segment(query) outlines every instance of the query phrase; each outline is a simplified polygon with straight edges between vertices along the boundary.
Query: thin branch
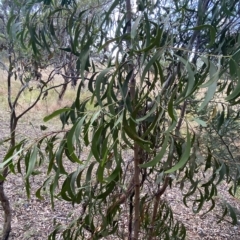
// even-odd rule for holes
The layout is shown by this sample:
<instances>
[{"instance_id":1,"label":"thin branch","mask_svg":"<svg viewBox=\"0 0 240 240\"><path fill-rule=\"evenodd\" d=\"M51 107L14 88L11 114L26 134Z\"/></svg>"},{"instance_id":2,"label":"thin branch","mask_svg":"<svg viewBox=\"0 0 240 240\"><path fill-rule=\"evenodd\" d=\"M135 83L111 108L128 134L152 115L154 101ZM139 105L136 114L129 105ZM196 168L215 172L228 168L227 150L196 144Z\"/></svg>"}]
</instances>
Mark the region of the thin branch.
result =
<instances>
[{"instance_id":1,"label":"thin branch","mask_svg":"<svg viewBox=\"0 0 240 240\"><path fill-rule=\"evenodd\" d=\"M8 89L8 103L11 110L12 110L11 94L11 83L12 69L13 69L11 56L9 53L9 65L10 63L9 68L7 81Z\"/></svg>"},{"instance_id":2,"label":"thin branch","mask_svg":"<svg viewBox=\"0 0 240 240\"><path fill-rule=\"evenodd\" d=\"M4 63L0 61L0 65L2 65L4 69L3 70L7 71L9 74L9 71L5 64Z\"/></svg>"},{"instance_id":3,"label":"thin branch","mask_svg":"<svg viewBox=\"0 0 240 240\"><path fill-rule=\"evenodd\" d=\"M62 86L66 84L68 84L72 81L70 80L67 82L65 82L58 85L54 85L54 86L48 88L41 93L43 93L47 92L52 89L55 89Z\"/></svg>"},{"instance_id":4,"label":"thin branch","mask_svg":"<svg viewBox=\"0 0 240 240\"><path fill-rule=\"evenodd\" d=\"M154 224L156 217L158 213L158 208L160 201L161 196L165 191L169 183L170 177L168 176L166 176L162 187L156 192L158 193L155 193L155 199L154 203L153 212L152 218L150 231L148 240L151 240L153 238L154 232Z\"/></svg>"},{"instance_id":5,"label":"thin branch","mask_svg":"<svg viewBox=\"0 0 240 240\"><path fill-rule=\"evenodd\" d=\"M29 111L35 106L40 99L42 95L43 91L44 93L43 88L46 86L44 85L40 88L40 92L38 96L32 105L30 106L25 110L18 116L15 118L18 120ZM52 70L48 78L48 79L45 84L49 83L52 79L53 79L54 75L52 77L52 73L53 74L55 70Z\"/></svg>"},{"instance_id":6,"label":"thin branch","mask_svg":"<svg viewBox=\"0 0 240 240\"><path fill-rule=\"evenodd\" d=\"M214 130L217 134L226 148L233 161L237 163L230 149L228 144L225 142L223 138L215 128L213 127Z\"/></svg>"},{"instance_id":7,"label":"thin branch","mask_svg":"<svg viewBox=\"0 0 240 240\"><path fill-rule=\"evenodd\" d=\"M179 135L181 126L185 115L187 105L187 101L185 100L181 109L181 112L180 117L178 123L176 127L175 134L178 135Z\"/></svg>"},{"instance_id":8,"label":"thin branch","mask_svg":"<svg viewBox=\"0 0 240 240\"><path fill-rule=\"evenodd\" d=\"M40 92L38 96L32 105L30 106L26 109L20 114L18 115L16 119L18 120L29 111L35 106L40 99L42 95L42 90L43 86L40 90Z\"/></svg>"},{"instance_id":9,"label":"thin branch","mask_svg":"<svg viewBox=\"0 0 240 240\"><path fill-rule=\"evenodd\" d=\"M23 85L15 98L14 103L13 101L12 108L14 108L14 110L17 104L17 102L19 98L20 97L22 92L26 89L27 85L26 83L24 86Z\"/></svg>"}]
</instances>

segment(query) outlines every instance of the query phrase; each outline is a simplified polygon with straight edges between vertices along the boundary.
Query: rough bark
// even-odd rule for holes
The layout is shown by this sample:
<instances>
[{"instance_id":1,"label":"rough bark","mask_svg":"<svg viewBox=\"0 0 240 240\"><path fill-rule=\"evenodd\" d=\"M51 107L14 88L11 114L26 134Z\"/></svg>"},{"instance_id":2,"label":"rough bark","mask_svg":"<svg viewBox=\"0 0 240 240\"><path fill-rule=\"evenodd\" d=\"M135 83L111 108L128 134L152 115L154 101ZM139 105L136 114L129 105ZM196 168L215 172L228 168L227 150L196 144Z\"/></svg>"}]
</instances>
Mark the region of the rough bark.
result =
<instances>
[{"instance_id":1,"label":"rough bark","mask_svg":"<svg viewBox=\"0 0 240 240\"><path fill-rule=\"evenodd\" d=\"M4 221L3 225L2 240L7 240L11 231L11 221L12 217L10 204L9 200L4 191L4 181L0 181L0 200L4 213ZM8 168L5 168L3 172L3 176L6 177L8 172Z\"/></svg>"},{"instance_id":2,"label":"rough bark","mask_svg":"<svg viewBox=\"0 0 240 240\"><path fill-rule=\"evenodd\" d=\"M10 203L8 198L4 190L4 184L5 180L1 180L0 183L0 201L3 209L4 215L4 220L2 236L2 240L7 240L11 231L11 221L12 217ZM8 86L8 103L11 110L10 127L10 131L11 139L10 148L14 146L15 144L15 134L16 120L15 109L11 101L11 79L13 66L12 63L11 55L10 53L9 55L9 66L7 82ZM5 168L2 173L2 177L6 178L8 173L8 167L5 167ZM10 47L10 52L11 54L11 49Z\"/></svg>"}]
</instances>

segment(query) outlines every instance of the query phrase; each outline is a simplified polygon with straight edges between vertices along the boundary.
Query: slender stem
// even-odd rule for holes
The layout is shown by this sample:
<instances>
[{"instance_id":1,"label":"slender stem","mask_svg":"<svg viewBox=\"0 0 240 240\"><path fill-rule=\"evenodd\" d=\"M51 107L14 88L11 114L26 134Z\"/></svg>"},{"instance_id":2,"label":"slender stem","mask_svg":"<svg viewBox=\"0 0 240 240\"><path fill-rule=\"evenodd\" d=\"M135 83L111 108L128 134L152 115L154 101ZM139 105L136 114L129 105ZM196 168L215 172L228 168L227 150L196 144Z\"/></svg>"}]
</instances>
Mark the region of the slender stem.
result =
<instances>
[{"instance_id":1,"label":"slender stem","mask_svg":"<svg viewBox=\"0 0 240 240\"><path fill-rule=\"evenodd\" d=\"M181 126L185 115L187 105L187 101L185 100L181 109L181 112L179 120L177 125L176 130L175 132L177 136L179 135Z\"/></svg>"},{"instance_id":2,"label":"slender stem","mask_svg":"<svg viewBox=\"0 0 240 240\"><path fill-rule=\"evenodd\" d=\"M163 185L158 191L155 195L155 199L153 208L153 212L151 224L151 227L149 235L148 240L151 240L153 238L154 232L154 223L158 212L158 208L160 201L161 196L165 191L169 183L169 178L170 177L166 176Z\"/></svg>"},{"instance_id":3,"label":"slender stem","mask_svg":"<svg viewBox=\"0 0 240 240\"><path fill-rule=\"evenodd\" d=\"M11 229L11 209L9 200L4 191L4 181L0 181L0 200L4 213L4 222L2 236L2 240L7 240L9 236ZM4 177L7 176L8 170L8 168L5 168L2 174Z\"/></svg>"},{"instance_id":4,"label":"slender stem","mask_svg":"<svg viewBox=\"0 0 240 240\"><path fill-rule=\"evenodd\" d=\"M44 91L43 92L44 85L42 85L40 89L40 91L35 101L26 109L20 114L15 118L18 120L29 111L37 104L41 97L43 93L48 91L50 88ZM55 70L52 70L49 76L47 81L44 83L46 84L50 82L53 78L54 76L53 74Z\"/></svg>"},{"instance_id":5,"label":"slender stem","mask_svg":"<svg viewBox=\"0 0 240 240\"><path fill-rule=\"evenodd\" d=\"M213 127L214 130L221 140L224 146L226 147L227 151L231 157L234 162L235 160L235 159L230 149L228 144L224 141L223 136L221 136L217 130L218 129L216 129Z\"/></svg>"},{"instance_id":6,"label":"slender stem","mask_svg":"<svg viewBox=\"0 0 240 240\"><path fill-rule=\"evenodd\" d=\"M131 196L130 194L129 209L129 217L128 232L129 232L128 235L128 239L131 240L132 238L132 227L133 215L133 211L134 207L133 202L134 192L132 192Z\"/></svg>"},{"instance_id":7,"label":"slender stem","mask_svg":"<svg viewBox=\"0 0 240 240\"><path fill-rule=\"evenodd\" d=\"M140 170L139 166L140 160L139 154L140 150L138 145L135 141L134 146L134 195L135 193L134 202L134 219L133 238L131 239L138 240L139 236L140 224ZM130 79L130 88L129 90L132 103L132 107L134 110L135 105L136 85L136 81L134 75L134 70L132 60L131 62L131 58L128 64L128 73L132 72L132 75ZM132 7L131 4L131 0L126 0L126 15L127 33L131 34ZM127 41L127 46L129 50L131 47L131 41Z\"/></svg>"},{"instance_id":8,"label":"slender stem","mask_svg":"<svg viewBox=\"0 0 240 240\"><path fill-rule=\"evenodd\" d=\"M139 176L140 178L139 157L139 147L135 142L134 147L134 177L135 189L134 208L134 234L133 238L134 240L138 240L140 225L140 181Z\"/></svg>"},{"instance_id":9,"label":"slender stem","mask_svg":"<svg viewBox=\"0 0 240 240\"><path fill-rule=\"evenodd\" d=\"M4 190L4 184L5 180L1 180L0 183L0 200L4 213L4 219L2 236L2 240L7 240L11 231L11 227L12 213L10 203L8 198ZM12 49L10 44L9 49L9 67L7 80L8 90L8 103L11 110L10 127L10 133L11 137L10 148L14 146L15 144L15 130L17 121L16 120L15 109L12 103L11 98L11 80L13 65L11 55ZM5 167L2 173L2 177L6 178L8 174L8 167Z\"/></svg>"},{"instance_id":10,"label":"slender stem","mask_svg":"<svg viewBox=\"0 0 240 240\"><path fill-rule=\"evenodd\" d=\"M8 100L9 108L12 109L11 93L11 79L13 66L12 65L11 51L9 49L8 55L9 53L9 59L8 57L9 61L9 65L8 76L7 80L8 94Z\"/></svg>"}]
</instances>

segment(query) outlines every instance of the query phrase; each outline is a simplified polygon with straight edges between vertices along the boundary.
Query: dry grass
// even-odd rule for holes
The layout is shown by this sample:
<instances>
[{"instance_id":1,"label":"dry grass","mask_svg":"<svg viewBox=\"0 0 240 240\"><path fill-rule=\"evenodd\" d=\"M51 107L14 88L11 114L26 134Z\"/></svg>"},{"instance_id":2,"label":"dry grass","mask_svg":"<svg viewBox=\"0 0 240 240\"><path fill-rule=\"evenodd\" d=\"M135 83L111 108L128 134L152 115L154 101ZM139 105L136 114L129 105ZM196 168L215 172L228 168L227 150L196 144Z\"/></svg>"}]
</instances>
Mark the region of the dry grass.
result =
<instances>
[{"instance_id":1,"label":"dry grass","mask_svg":"<svg viewBox=\"0 0 240 240\"><path fill-rule=\"evenodd\" d=\"M72 87L71 84L68 84L67 90L64 95L63 100L59 101L58 97L61 87L55 89L51 89L48 93L47 97L45 98L42 97L38 102L33 109L26 113L25 118L30 119L40 119L58 109L63 107L70 106L75 99L78 86ZM37 81L32 81L25 89L21 95L18 101L16 110L17 114L21 114L27 108L32 105L37 98L39 94L38 83ZM0 110L5 113L9 113L10 109L8 105L7 96L8 96L7 83L6 79L7 77L6 72L1 69L0 72L0 76L2 76L2 82L0 90L0 101L1 105ZM22 87L20 81L16 80L16 81L12 79L11 98L13 101ZM54 79L49 83L48 88L62 84L64 82L62 77L59 75L55 75ZM89 97L90 95L88 91L81 92L80 101L81 101ZM46 81L48 77L48 74L50 74L50 70L46 70L42 75L42 80ZM94 110L94 105L87 104L87 108L90 110Z\"/></svg>"}]
</instances>

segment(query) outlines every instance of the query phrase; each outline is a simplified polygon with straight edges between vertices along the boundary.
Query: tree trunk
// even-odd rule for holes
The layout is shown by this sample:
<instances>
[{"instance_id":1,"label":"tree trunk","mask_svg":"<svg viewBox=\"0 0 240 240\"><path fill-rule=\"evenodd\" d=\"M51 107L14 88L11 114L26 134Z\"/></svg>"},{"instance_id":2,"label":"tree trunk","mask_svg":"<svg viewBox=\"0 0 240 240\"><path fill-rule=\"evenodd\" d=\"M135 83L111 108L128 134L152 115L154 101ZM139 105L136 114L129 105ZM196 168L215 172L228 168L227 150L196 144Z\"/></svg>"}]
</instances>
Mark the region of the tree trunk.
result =
<instances>
[{"instance_id":1,"label":"tree trunk","mask_svg":"<svg viewBox=\"0 0 240 240\"><path fill-rule=\"evenodd\" d=\"M2 240L7 240L11 231L11 227L12 213L9 200L4 191L4 184L5 180L1 180L0 183L0 201L3 209L4 215L4 222L2 236ZM17 119L15 111L15 106L16 105L12 104L11 97L11 79L13 66L11 57L11 53L9 56L9 68L7 81L8 87L8 103L11 110L10 125L10 134L11 138L10 147L11 148L15 146L15 132L17 124ZM8 174L8 167L5 167L2 174L4 178L6 178Z\"/></svg>"},{"instance_id":2,"label":"tree trunk","mask_svg":"<svg viewBox=\"0 0 240 240\"><path fill-rule=\"evenodd\" d=\"M140 222L140 170L139 166L140 160L139 154L140 150L138 145L135 141L134 146L134 212L133 237L132 239L137 240L138 240L139 236ZM129 88L132 104L132 109L136 108L135 107L135 101L136 81L134 75L134 69L133 64L130 59L128 60L130 60L128 64L128 73L132 72L132 75L130 79L130 90ZM131 34L131 28L132 12L131 14L132 9L131 4L131 0L126 0L126 15L127 33ZM127 40L127 47L131 49L131 42ZM129 238L131 239L131 231L129 234Z\"/></svg>"},{"instance_id":3,"label":"tree trunk","mask_svg":"<svg viewBox=\"0 0 240 240\"><path fill-rule=\"evenodd\" d=\"M7 240L9 236L11 229L11 219L12 219L10 203L9 200L4 191L4 181L0 181L0 200L4 213L4 222L2 236L2 240ZM3 172L3 176L6 177L8 172L8 168L5 168Z\"/></svg>"}]
</instances>

